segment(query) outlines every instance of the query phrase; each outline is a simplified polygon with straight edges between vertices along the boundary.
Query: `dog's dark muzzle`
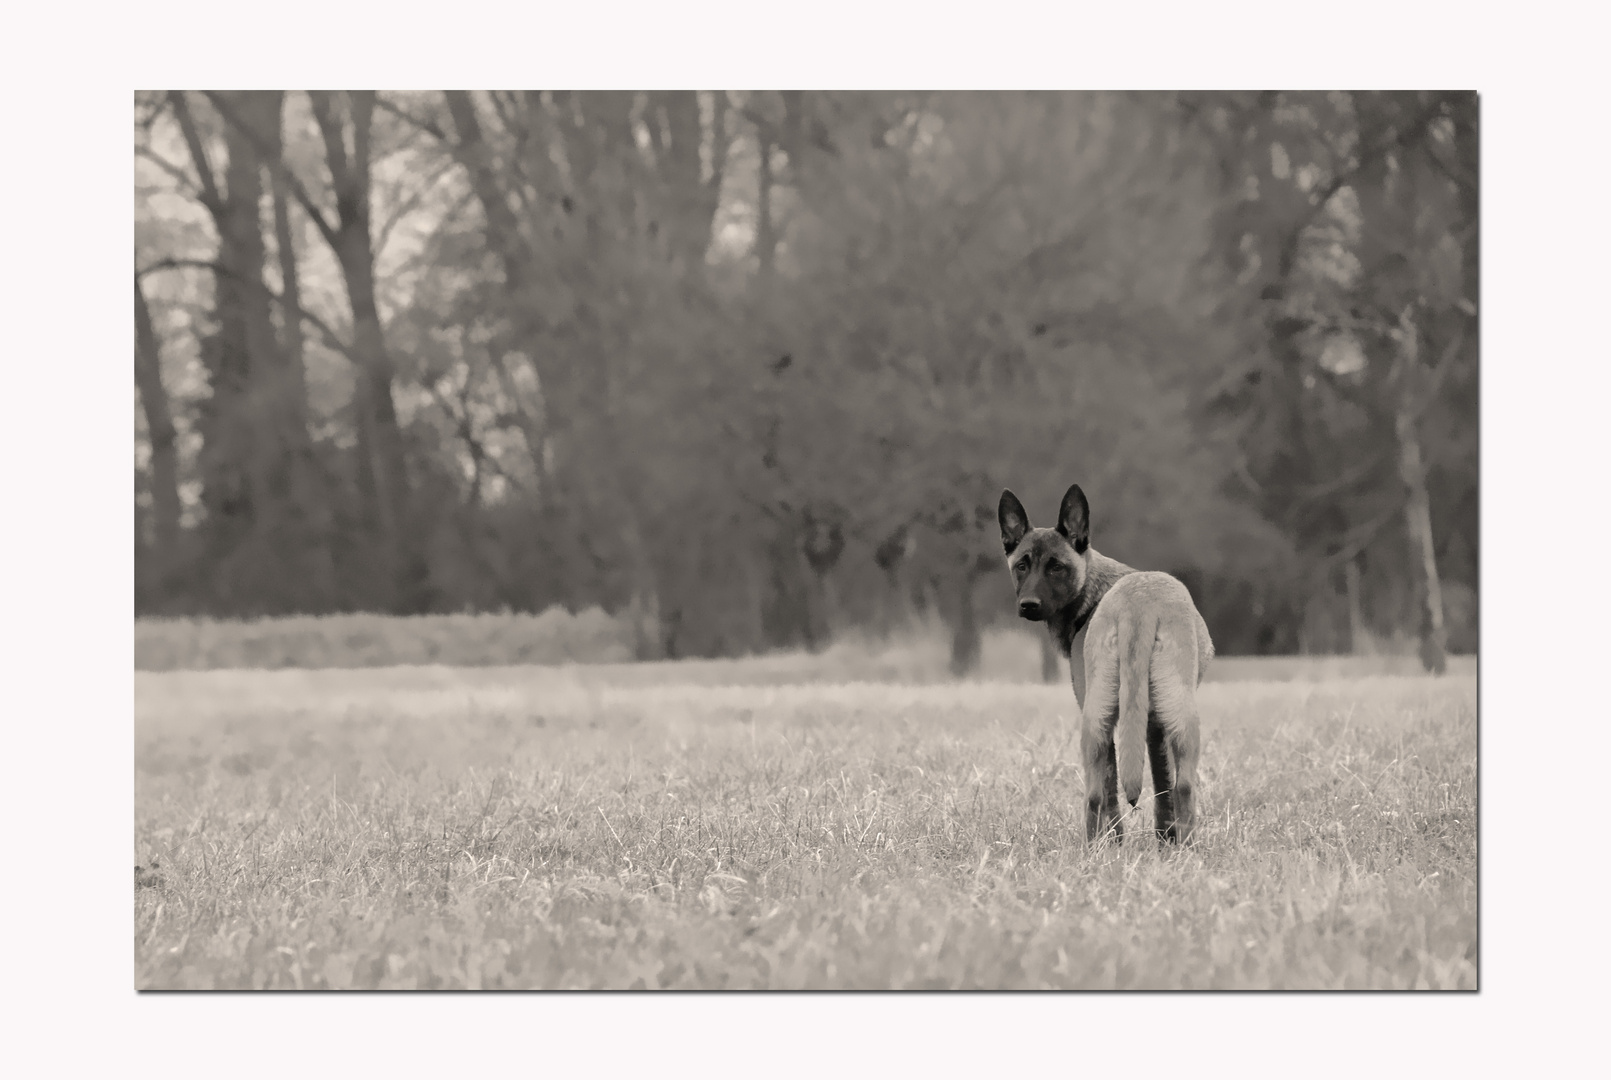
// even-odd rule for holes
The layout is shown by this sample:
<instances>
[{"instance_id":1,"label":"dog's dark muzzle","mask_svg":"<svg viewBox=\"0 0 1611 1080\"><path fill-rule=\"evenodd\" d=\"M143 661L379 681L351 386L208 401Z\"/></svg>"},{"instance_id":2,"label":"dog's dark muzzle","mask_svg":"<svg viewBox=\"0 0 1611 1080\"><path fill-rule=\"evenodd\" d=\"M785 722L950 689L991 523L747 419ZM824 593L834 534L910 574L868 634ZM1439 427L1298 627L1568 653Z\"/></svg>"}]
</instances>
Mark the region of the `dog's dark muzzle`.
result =
<instances>
[{"instance_id":1,"label":"dog's dark muzzle","mask_svg":"<svg viewBox=\"0 0 1611 1080\"><path fill-rule=\"evenodd\" d=\"M1034 599L1024 599L1019 601L1018 610L1020 617L1033 621L1041 621L1044 617L1044 612L1041 603Z\"/></svg>"}]
</instances>

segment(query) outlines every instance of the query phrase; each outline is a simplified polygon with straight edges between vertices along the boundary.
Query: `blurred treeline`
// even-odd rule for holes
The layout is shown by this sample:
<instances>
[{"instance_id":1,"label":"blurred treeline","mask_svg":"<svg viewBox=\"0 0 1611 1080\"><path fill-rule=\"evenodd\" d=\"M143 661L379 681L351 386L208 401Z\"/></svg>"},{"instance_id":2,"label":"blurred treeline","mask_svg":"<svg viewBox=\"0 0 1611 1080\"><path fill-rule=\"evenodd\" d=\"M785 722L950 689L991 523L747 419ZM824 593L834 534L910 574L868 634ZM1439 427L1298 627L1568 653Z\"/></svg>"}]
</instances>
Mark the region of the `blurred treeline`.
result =
<instances>
[{"instance_id":1,"label":"blurred treeline","mask_svg":"<svg viewBox=\"0 0 1611 1080\"><path fill-rule=\"evenodd\" d=\"M1012 615L994 513L1005 485L1046 525L1070 481L1090 496L1095 547L1134 566L1175 571L1191 587L1223 653L1373 651L1416 642L1427 665L1475 647L1477 560L1477 98L1469 93L352 92L143 92L135 95L136 611L140 614L404 613L602 608L630 624L637 656L722 656L796 644L819 649L839 630L884 630L921 613L950 627L957 670L977 663L981 624Z\"/></svg>"}]
</instances>

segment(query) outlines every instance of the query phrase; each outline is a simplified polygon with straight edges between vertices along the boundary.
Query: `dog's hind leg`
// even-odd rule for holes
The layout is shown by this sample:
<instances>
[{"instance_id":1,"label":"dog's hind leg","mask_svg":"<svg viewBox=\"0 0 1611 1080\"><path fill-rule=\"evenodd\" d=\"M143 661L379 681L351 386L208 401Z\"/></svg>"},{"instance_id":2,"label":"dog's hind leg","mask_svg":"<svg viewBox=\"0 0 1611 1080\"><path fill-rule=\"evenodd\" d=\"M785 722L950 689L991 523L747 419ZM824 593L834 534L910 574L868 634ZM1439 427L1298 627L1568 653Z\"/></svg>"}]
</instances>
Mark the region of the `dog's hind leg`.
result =
<instances>
[{"instance_id":1,"label":"dog's hind leg","mask_svg":"<svg viewBox=\"0 0 1611 1080\"><path fill-rule=\"evenodd\" d=\"M1181 843L1189 841L1195 829L1196 810L1197 767L1200 741L1194 701L1191 705L1189 720L1183 717L1181 722L1167 737L1175 760L1174 801L1174 817L1169 838Z\"/></svg>"},{"instance_id":2,"label":"dog's hind leg","mask_svg":"<svg viewBox=\"0 0 1611 1080\"><path fill-rule=\"evenodd\" d=\"M1169 663L1155 663L1152 675L1153 702L1162 744L1153 752L1167 751L1167 763L1160 768L1159 756L1153 756L1153 771L1155 790L1168 793L1170 819L1167 825L1159 818L1160 833L1164 840L1182 843L1189 839L1195 824L1195 802L1200 741L1198 712L1193 685L1185 678L1195 672L1182 672ZM1149 725L1149 745L1152 730Z\"/></svg>"},{"instance_id":3,"label":"dog's hind leg","mask_svg":"<svg viewBox=\"0 0 1611 1080\"><path fill-rule=\"evenodd\" d=\"M1171 753L1165 729L1155 710L1149 715L1147 729L1147 744L1154 794L1154 810L1155 832L1160 841L1168 839L1175 819L1173 780L1171 765L1169 758Z\"/></svg>"},{"instance_id":4,"label":"dog's hind leg","mask_svg":"<svg viewBox=\"0 0 1611 1080\"><path fill-rule=\"evenodd\" d=\"M1187 691L1174 697L1166 704L1160 703L1159 712L1162 741L1173 766L1172 776L1165 778L1169 795L1171 819L1165 827L1160 816L1161 835L1164 840L1185 843L1194 831L1196 812L1197 767L1200 745L1198 715L1194 695ZM1159 783L1156 759L1154 769L1155 784Z\"/></svg>"}]
</instances>

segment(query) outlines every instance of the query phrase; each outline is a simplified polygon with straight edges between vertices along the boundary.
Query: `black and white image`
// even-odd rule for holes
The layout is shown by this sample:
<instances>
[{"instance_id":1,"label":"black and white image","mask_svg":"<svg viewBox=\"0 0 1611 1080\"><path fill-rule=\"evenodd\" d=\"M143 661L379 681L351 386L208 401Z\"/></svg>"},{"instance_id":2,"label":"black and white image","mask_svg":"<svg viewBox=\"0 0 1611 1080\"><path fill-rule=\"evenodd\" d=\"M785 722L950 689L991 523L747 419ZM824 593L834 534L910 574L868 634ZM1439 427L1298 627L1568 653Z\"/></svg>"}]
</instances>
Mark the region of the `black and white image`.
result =
<instances>
[{"instance_id":1,"label":"black and white image","mask_svg":"<svg viewBox=\"0 0 1611 1080\"><path fill-rule=\"evenodd\" d=\"M134 929L137 990L1463 990L1478 989L1479 96L1469 91L151 91L134 93Z\"/></svg>"}]
</instances>

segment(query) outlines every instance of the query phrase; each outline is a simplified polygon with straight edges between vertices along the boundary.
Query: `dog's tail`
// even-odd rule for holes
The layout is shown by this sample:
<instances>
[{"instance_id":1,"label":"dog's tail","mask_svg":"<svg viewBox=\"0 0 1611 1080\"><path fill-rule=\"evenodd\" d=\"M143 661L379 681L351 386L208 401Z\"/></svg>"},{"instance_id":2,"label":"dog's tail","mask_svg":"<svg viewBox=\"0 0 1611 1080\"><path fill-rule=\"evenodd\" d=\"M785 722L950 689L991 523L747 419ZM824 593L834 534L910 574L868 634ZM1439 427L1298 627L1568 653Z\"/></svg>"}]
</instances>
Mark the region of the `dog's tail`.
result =
<instances>
[{"instance_id":1,"label":"dog's tail","mask_svg":"<svg viewBox=\"0 0 1611 1080\"><path fill-rule=\"evenodd\" d=\"M1144 609L1125 613L1119 620L1118 629L1119 712L1115 732L1115 753L1119 785L1130 805L1134 807L1140 796L1147 757L1146 732L1150 701L1149 680L1152 654L1157 635L1158 617L1154 611Z\"/></svg>"}]
</instances>

